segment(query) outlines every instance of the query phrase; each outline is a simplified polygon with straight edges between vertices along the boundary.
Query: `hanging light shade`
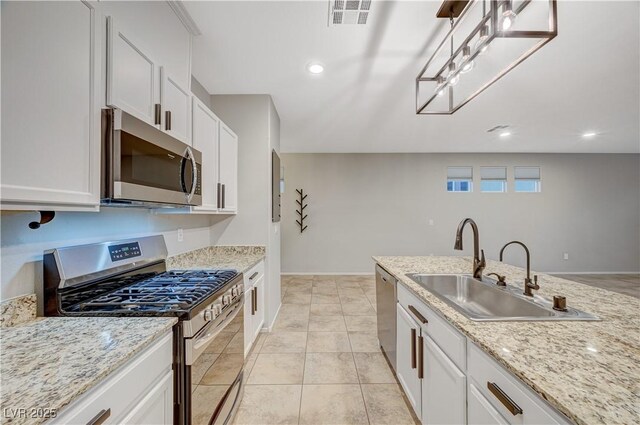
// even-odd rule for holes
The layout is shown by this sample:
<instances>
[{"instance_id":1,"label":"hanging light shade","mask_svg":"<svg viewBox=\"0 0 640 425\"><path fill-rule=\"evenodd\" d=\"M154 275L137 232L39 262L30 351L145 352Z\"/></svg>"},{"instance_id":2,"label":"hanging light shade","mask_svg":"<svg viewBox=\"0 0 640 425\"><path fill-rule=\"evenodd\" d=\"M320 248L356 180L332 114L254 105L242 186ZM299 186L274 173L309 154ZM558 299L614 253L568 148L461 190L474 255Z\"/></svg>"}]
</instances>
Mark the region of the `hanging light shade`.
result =
<instances>
[{"instance_id":1,"label":"hanging light shade","mask_svg":"<svg viewBox=\"0 0 640 425\"><path fill-rule=\"evenodd\" d=\"M514 3L510 0L445 0L436 17L449 19L452 23L451 27L437 47L416 78L416 113L425 115L434 114L452 114L465 105L554 38L557 34L557 0L525 0ZM449 89L449 96L443 98L442 81L443 77Z\"/></svg>"}]
</instances>

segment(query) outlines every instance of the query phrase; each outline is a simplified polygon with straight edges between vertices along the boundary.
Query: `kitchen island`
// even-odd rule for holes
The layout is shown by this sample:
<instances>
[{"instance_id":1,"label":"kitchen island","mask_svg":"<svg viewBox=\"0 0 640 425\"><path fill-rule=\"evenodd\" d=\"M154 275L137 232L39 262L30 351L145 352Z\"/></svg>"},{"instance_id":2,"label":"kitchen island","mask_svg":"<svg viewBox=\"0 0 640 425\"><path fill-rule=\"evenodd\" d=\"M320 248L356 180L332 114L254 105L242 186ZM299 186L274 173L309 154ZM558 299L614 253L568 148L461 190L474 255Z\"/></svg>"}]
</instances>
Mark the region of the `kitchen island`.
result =
<instances>
[{"instance_id":1,"label":"kitchen island","mask_svg":"<svg viewBox=\"0 0 640 425\"><path fill-rule=\"evenodd\" d=\"M640 377L640 300L634 298L543 274L538 274L540 288L536 294L551 299L555 294L567 297L568 305L598 316L602 321L473 322L408 277L408 273L443 274L470 274L472 270L472 259L467 257L374 257L374 261L398 279L399 284L408 289L429 307L561 413L577 424L614 423L638 423L640 416L638 385ZM495 261L488 261L484 274L494 272L506 276L507 284L521 287L526 276L526 270Z\"/></svg>"},{"instance_id":2,"label":"kitchen island","mask_svg":"<svg viewBox=\"0 0 640 425\"><path fill-rule=\"evenodd\" d=\"M61 410L101 383L148 347L169 334L177 319L172 317L145 317L135 318L113 317L49 317L37 319L15 326L2 329L2 350L0 362L2 419L2 423L40 423L60 415ZM170 362L165 366L170 370Z\"/></svg>"}]
</instances>

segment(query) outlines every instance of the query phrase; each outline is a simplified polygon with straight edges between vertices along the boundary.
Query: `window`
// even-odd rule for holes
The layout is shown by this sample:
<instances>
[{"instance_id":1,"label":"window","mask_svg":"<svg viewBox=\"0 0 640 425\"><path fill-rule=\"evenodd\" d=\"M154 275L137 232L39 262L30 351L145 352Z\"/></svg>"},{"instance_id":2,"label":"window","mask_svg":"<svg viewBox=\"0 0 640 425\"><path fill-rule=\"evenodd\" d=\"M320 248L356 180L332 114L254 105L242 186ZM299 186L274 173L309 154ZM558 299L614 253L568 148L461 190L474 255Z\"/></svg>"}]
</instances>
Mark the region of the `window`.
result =
<instances>
[{"instance_id":1,"label":"window","mask_svg":"<svg viewBox=\"0 0 640 425\"><path fill-rule=\"evenodd\" d=\"M472 192L473 188L473 171L472 167L447 167L447 192Z\"/></svg>"},{"instance_id":2,"label":"window","mask_svg":"<svg viewBox=\"0 0 640 425\"><path fill-rule=\"evenodd\" d=\"M540 167L521 167L518 166L514 167L515 187L515 192L527 192L532 193L541 192Z\"/></svg>"},{"instance_id":3,"label":"window","mask_svg":"<svg viewBox=\"0 0 640 425\"><path fill-rule=\"evenodd\" d=\"M501 193L507 191L506 171L506 167L480 167L481 181L481 192L486 192Z\"/></svg>"}]
</instances>

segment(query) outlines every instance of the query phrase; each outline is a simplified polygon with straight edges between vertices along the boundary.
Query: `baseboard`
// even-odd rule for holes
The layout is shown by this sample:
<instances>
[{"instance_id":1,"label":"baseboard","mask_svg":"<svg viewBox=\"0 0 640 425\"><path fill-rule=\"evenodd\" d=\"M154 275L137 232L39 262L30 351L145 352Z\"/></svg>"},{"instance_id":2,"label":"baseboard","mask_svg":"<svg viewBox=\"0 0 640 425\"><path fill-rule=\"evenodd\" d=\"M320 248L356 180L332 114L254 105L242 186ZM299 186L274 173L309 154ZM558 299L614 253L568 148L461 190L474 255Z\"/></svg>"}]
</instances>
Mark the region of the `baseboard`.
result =
<instances>
[{"instance_id":1,"label":"baseboard","mask_svg":"<svg viewBox=\"0 0 640 425\"><path fill-rule=\"evenodd\" d=\"M540 273L551 275L567 275L571 274L578 275L609 275L614 274L631 275L640 274L640 271L616 271L594 272L583 272L585 271L579 272L552 272L554 271L549 272L545 271Z\"/></svg>"},{"instance_id":2,"label":"baseboard","mask_svg":"<svg viewBox=\"0 0 640 425\"><path fill-rule=\"evenodd\" d=\"M372 276L375 274L372 272L281 272L281 275L343 275L364 276Z\"/></svg>"},{"instance_id":3,"label":"baseboard","mask_svg":"<svg viewBox=\"0 0 640 425\"><path fill-rule=\"evenodd\" d=\"M277 319L282 306L282 302L281 302L278 307L277 311L272 322L271 322L269 326L263 326L263 329L262 327L261 332L268 332L268 333L272 332L274 324Z\"/></svg>"}]
</instances>

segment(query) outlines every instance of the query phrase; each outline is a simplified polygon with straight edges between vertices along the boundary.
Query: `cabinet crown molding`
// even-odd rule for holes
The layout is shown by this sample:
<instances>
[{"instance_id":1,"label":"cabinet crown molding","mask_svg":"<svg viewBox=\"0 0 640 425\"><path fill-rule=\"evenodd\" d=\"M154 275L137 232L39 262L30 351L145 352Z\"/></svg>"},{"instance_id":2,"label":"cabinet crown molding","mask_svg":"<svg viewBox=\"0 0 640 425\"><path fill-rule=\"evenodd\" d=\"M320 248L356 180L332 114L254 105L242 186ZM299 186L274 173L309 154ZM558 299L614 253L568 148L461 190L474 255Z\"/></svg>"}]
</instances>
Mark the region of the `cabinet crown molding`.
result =
<instances>
[{"instance_id":1,"label":"cabinet crown molding","mask_svg":"<svg viewBox=\"0 0 640 425\"><path fill-rule=\"evenodd\" d=\"M183 4L181 0L167 0L168 4L180 20L187 30L192 36L198 36L202 34L201 31Z\"/></svg>"}]
</instances>

